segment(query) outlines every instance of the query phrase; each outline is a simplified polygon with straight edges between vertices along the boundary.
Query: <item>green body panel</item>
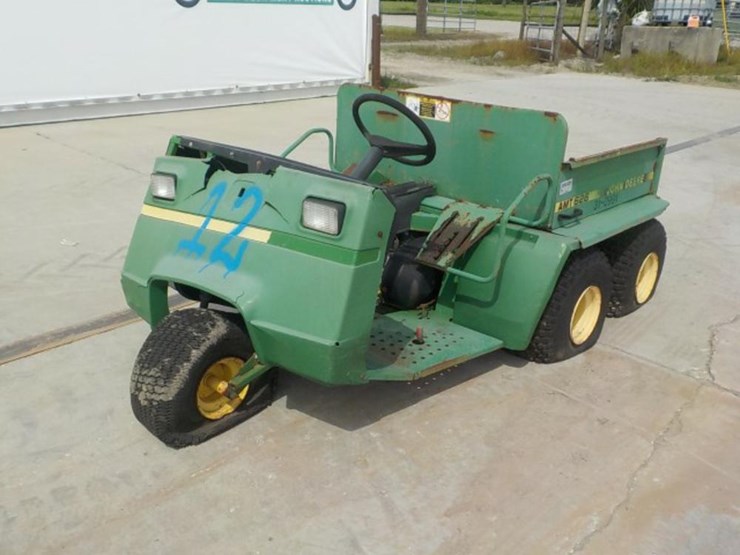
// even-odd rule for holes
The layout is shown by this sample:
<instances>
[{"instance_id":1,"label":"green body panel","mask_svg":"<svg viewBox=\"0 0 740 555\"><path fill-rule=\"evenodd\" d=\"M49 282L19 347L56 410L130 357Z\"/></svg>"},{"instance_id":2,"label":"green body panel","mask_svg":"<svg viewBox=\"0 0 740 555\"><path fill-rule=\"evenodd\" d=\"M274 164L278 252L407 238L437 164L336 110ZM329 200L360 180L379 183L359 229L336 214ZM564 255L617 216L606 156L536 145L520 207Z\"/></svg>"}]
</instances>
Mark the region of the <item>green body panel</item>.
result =
<instances>
[{"instance_id":1,"label":"green body panel","mask_svg":"<svg viewBox=\"0 0 740 555\"><path fill-rule=\"evenodd\" d=\"M579 247L578 240L559 236L544 231L511 224L507 229L502 247L502 261L500 273L494 283L482 284L463 279L458 281L453 310L455 323L501 339L507 348L518 350L526 348L570 253ZM471 273L481 275L490 272L496 246L497 234L490 234L480 242L466 262L464 269Z\"/></svg>"},{"instance_id":2,"label":"green body panel","mask_svg":"<svg viewBox=\"0 0 740 555\"><path fill-rule=\"evenodd\" d=\"M377 248L383 242L378 240L377 232L384 230L382 223L367 219L374 208L367 200L374 195L385 197L382 193L366 186L309 174L288 168L279 168L273 176L262 174L237 174L220 170L213 173L206 188L203 183L207 167L202 160L168 156L158 158L154 167L155 172L170 173L178 176L178 199L174 205L172 201L155 199L148 192L144 204L195 214L204 214L211 208L213 201L209 199L209 192L216 183L226 182L225 193L215 207L212 217L236 224L249 208L250 202L240 210L235 210L234 205L242 189L247 190L251 187L259 187L264 197L264 204L251 221L248 226L277 232L271 243L289 242L292 248L298 244L303 245L300 249L308 252L334 250L328 257L351 260L357 256L356 252ZM345 204L347 225L343 226L341 233L336 237L305 228L301 223L302 202L307 197L330 199ZM369 232L368 226L373 228L374 233ZM342 248L348 252L341 253Z\"/></svg>"},{"instance_id":3,"label":"green body panel","mask_svg":"<svg viewBox=\"0 0 740 555\"><path fill-rule=\"evenodd\" d=\"M325 383L359 383L365 370L365 352L372 322L393 209L385 195L373 188L304 174L288 169L280 169L273 175L239 175L216 172L209 183L227 182L226 192L213 213L215 218L237 223L242 213L233 209L239 191L247 185L260 187L264 195L264 204L252 221L255 227L273 229L267 243L248 240L239 269L229 272L222 263L210 261L208 254L214 252L227 234L206 228L198 240L205 248L201 257L181 247L181 241L190 239L199 229L195 226L143 215L139 217L123 271L123 286L130 306L153 325L166 314L166 282L176 282L202 290L228 302L238 309L246 321L256 351L263 362L288 368L292 371ZM302 228L300 214L302 202L308 196L342 201L346 206L345 223L339 236L335 237ZM184 197L167 217L177 218L182 212L203 213L208 206L208 192L213 186ZM243 239L237 236L224 250L234 257ZM155 167L172 169L171 159L163 158ZM147 199L153 204L174 208L172 202ZM186 175L196 170L186 167ZM157 297L156 291L165 291Z\"/></svg>"},{"instance_id":4,"label":"green body panel","mask_svg":"<svg viewBox=\"0 0 740 555\"><path fill-rule=\"evenodd\" d=\"M387 92L408 105L419 101L425 119L438 143L437 158L428 166L412 167L384 159L366 184L310 166L283 167L255 174L266 158L243 163L225 146L175 136L154 171L177 176L176 201L147 197L132 238L121 279L128 304L153 326L167 314L168 283L175 282L209 294L233 306L243 318L262 366L277 366L326 384L355 384L375 380L411 380L501 347L526 349L571 252L594 245L661 213L668 204L656 195L666 141L659 140L563 163L567 133L566 122L557 114ZM461 220L482 219L466 248L446 254L442 264L433 264L446 272L435 305L422 311L375 312L395 209L385 189L409 181L431 183L437 194L426 197L411 218L412 231L429 233L439 227L458 208L466 211ZM350 112L353 100L370 89L349 85L339 89L336 152L328 154L332 168L348 169L361 160L369 147L356 128ZM302 205L307 196L340 203L346 208L341 232L335 237L302 226ZM370 132L409 142L422 141L412 124L376 103L364 106L362 113ZM412 343L418 326L426 338L423 346ZM292 150L305 136L286 149Z\"/></svg>"},{"instance_id":5,"label":"green body panel","mask_svg":"<svg viewBox=\"0 0 740 555\"><path fill-rule=\"evenodd\" d=\"M560 114L444 99L438 101L450 103L449 122L427 118L423 119L435 136L438 154L430 164L419 167L405 166L387 159L378 166L374 179L386 179L396 183L414 181L434 183L438 195L505 209L535 176L542 174L557 176L564 156L567 137L567 124ZM373 89L354 85L344 85L338 93L338 109L336 166L345 169L358 161L367 149L367 142L357 129L352 116L352 103L356 97ZM392 137L405 142L422 143L421 135L409 120L395 115L388 108L376 103L368 103L359 111L370 132ZM545 188L531 194L519 207L515 216L533 221L548 213L549 207L545 206ZM418 95L383 91L386 95L407 103Z\"/></svg>"}]
</instances>

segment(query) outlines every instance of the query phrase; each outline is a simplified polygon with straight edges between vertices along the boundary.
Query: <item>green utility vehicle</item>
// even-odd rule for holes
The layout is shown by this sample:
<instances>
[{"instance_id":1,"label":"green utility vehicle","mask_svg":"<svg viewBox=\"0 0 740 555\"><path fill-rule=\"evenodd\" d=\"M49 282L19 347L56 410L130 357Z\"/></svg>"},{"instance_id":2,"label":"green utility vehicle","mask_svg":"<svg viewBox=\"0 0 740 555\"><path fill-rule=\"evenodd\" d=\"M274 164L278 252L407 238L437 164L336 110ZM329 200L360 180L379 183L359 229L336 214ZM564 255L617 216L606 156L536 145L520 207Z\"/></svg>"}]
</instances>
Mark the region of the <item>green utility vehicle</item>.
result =
<instances>
[{"instance_id":1,"label":"green utility vehicle","mask_svg":"<svg viewBox=\"0 0 740 555\"><path fill-rule=\"evenodd\" d=\"M564 162L567 122L557 113L511 108L346 85L339 90L336 139L327 129L311 129L279 156L188 137L173 136L165 155L156 161L149 189L133 235L121 280L128 304L154 328L137 356L131 381L132 410L143 425L166 444L176 447L200 443L271 404L277 367L327 385L361 384L377 380L413 381L503 347L536 362L562 361L594 346L607 316L623 317L651 299L662 269L666 246L664 229L655 219L668 205L656 195L666 142L660 139ZM317 132L329 137L328 170L287 158L303 140ZM169 312L169 289L200 304L196 307Z\"/></svg>"}]
</instances>

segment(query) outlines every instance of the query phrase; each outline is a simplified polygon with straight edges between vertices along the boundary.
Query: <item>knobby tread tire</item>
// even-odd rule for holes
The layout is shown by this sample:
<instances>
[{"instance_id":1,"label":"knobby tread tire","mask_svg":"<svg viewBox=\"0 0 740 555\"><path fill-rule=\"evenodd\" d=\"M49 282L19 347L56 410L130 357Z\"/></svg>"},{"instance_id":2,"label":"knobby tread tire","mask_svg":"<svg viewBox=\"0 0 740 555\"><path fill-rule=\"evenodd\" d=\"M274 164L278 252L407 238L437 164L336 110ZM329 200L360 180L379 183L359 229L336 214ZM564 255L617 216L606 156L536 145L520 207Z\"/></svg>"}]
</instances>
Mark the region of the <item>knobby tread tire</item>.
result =
<instances>
[{"instance_id":1,"label":"knobby tread tire","mask_svg":"<svg viewBox=\"0 0 740 555\"><path fill-rule=\"evenodd\" d=\"M612 266L613 278L613 288L609 303L607 317L622 317L636 310L648 302L653 296L658 285L663 267L666 250L666 233L661 223L653 219L624 232L604 243L603 248ZM647 255L654 251L659 259L658 275L653 289L649 297L641 305L637 301L635 291L635 285L640 266Z\"/></svg>"},{"instance_id":2,"label":"knobby tread tire","mask_svg":"<svg viewBox=\"0 0 740 555\"><path fill-rule=\"evenodd\" d=\"M176 448L198 444L238 424L271 404L275 382L275 373L269 372L251 384L245 399L233 413L219 420L212 421L203 417L197 409L196 400L197 387L206 369L219 359L231 356L247 360L253 352L248 336L242 327L217 312L204 309L189 309L171 313L156 326L144 343L135 361L130 384L131 403L134 415L149 431L167 445Z\"/></svg>"},{"instance_id":3,"label":"knobby tread tire","mask_svg":"<svg viewBox=\"0 0 740 555\"><path fill-rule=\"evenodd\" d=\"M609 262L605 254L596 247L582 251L573 252L563 270L527 349L516 353L529 360L541 363L552 363L567 359L588 349L596 343L603 327L608 299L610 298L612 278ZM596 285L601 289L602 303L598 321L590 337L580 345L573 344L570 338L570 319L576 303L582 292L590 285Z\"/></svg>"}]
</instances>

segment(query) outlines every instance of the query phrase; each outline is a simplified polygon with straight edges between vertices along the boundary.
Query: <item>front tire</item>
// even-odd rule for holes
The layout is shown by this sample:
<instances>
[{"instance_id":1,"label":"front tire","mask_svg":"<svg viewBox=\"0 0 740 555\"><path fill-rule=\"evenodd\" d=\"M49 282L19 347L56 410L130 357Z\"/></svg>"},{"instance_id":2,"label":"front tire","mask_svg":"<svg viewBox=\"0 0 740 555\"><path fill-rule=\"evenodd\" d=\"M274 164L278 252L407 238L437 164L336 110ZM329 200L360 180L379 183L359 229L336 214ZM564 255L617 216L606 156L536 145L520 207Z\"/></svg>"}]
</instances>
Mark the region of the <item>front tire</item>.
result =
<instances>
[{"instance_id":1,"label":"front tire","mask_svg":"<svg viewBox=\"0 0 740 555\"><path fill-rule=\"evenodd\" d=\"M568 359L592 347L597 341L601 333L611 292L612 283L611 270L607 256L597 248L573 253L564 268L527 349L520 353L523 357L536 362L551 363Z\"/></svg>"},{"instance_id":2,"label":"front tire","mask_svg":"<svg viewBox=\"0 0 740 555\"><path fill-rule=\"evenodd\" d=\"M271 374L262 376L242 390L235 399L226 398L224 386L254 352L244 328L219 313L204 309L189 309L171 313L160 322L147 338L137 357L132 374L130 388L132 409L137 419L154 435L169 446L177 448L200 443L232 427L268 406L272 399L273 378Z\"/></svg>"}]
</instances>

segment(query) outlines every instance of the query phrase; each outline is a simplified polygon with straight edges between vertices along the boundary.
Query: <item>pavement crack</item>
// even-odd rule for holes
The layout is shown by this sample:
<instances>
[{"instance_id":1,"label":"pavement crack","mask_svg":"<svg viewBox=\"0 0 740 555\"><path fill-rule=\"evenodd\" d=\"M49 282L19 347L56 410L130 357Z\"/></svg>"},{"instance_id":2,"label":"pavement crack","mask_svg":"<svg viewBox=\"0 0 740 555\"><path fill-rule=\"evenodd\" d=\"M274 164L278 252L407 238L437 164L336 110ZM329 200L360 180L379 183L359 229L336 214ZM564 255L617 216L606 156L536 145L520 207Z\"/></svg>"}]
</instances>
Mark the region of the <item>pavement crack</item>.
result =
<instances>
[{"instance_id":1,"label":"pavement crack","mask_svg":"<svg viewBox=\"0 0 740 555\"><path fill-rule=\"evenodd\" d=\"M724 387L717 383L716 377L713 371L713 364L716 353L719 331L723 328L735 324L740 318L740 314L736 314L732 319L714 324L709 327L709 351L705 365L705 372L711 382L721 388L737 396L739 393L731 389Z\"/></svg>"},{"instance_id":2,"label":"pavement crack","mask_svg":"<svg viewBox=\"0 0 740 555\"><path fill-rule=\"evenodd\" d=\"M569 551L569 555L582 552L595 537L608 529L619 511L628 506L632 499L640 475L652 461L659 448L666 443L666 437L670 433L677 433L681 431L683 425L681 420L683 413L695 403L701 390L706 383L701 382L695 389L690 397L680 405L664 428L659 431L651 442L648 454L629 476L623 498L611 509L607 518L579 540Z\"/></svg>"},{"instance_id":3,"label":"pavement crack","mask_svg":"<svg viewBox=\"0 0 740 555\"><path fill-rule=\"evenodd\" d=\"M740 399L740 392L714 382L706 382L709 384L714 388L718 389L726 393L731 395L736 398Z\"/></svg>"},{"instance_id":4,"label":"pavement crack","mask_svg":"<svg viewBox=\"0 0 740 555\"><path fill-rule=\"evenodd\" d=\"M733 135L740 132L740 126L736 126L725 129L699 137L680 143L669 145L665 150L666 155L670 154L718 139Z\"/></svg>"},{"instance_id":5,"label":"pavement crack","mask_svg":"<svg viewBox=\"0 0 740 555\"><path fill-rule=\"evenodd\" d=\"M695 379L694 377L682 372L677 368L665 364L642 355L634 353L616 345L604 342L597 343L599 348L603 348L623 354L634 360L640 361L673 373L679 374L688 378Z\"/></svg>"},{"instance_id":6,"label":"pavement crack","mask_svg":"<svg viewBox=\"0 0 740 555\"><path fill-rule=\"evenodd\" d=\"M66 148L93 158L103 162L115 165L125 170L130 171L142 176L147 174L136 169L116 161L75 146L66 143L53 138L52 137L37 131L35 135Z\"/></svg>"},{"instance_id":7,"label":"pavement crack","mask_svg":"<svg viewBox=\"0 0 740 555\"><path fill-rule=\"evenodd\" d=\"M696 382L704 384L734 396L740 399L740 392L717 383L714 379L713 373L708 370L713 362L716 338L719 328L730 325L737 321L740 317L740 314L731 320L710 326L710 330L713 330L710 336L710 353L707 361L703 369L704 373L708 378L692 375L675 368L617 346L603 342L599 343L598 347L620 353L634 360L642 362Z\"/></svg>"},{"instance_id":8,"label":"pavement crack","mask_svg":"<svg viewBox=\"0 0 740 555\"><path fill-rule=\"evenodd\" d=\"M57 329L39 335L27 337L18 341L4 345L0 344L0 367L9 363L54 349L131 324L139 322L140 318L130 309L110 313L101 317L79 324ZM177 294L168 298L170 310L177 310L191 306L193 302Z\"/></svg>"}]
</instances>

